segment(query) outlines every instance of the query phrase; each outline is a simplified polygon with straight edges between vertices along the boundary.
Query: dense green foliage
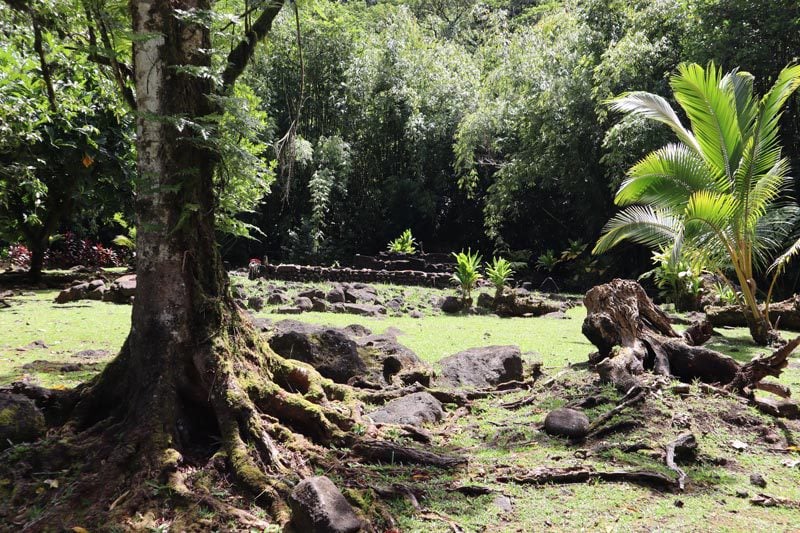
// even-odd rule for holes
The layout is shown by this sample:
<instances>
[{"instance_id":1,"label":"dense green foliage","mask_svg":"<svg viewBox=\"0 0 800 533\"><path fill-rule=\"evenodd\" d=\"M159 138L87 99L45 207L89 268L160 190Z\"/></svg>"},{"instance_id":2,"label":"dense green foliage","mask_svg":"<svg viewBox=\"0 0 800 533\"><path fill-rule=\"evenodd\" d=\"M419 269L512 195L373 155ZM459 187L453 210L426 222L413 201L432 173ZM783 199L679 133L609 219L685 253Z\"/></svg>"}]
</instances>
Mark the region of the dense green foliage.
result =
<instances>
[{"instance_id":1,"label":"dense green foliage","mask_svg":"<svg viewBox=\"0 0 800 533\"><path fill-rule=\"evenodd\" d=\"M521 277L533 272L588 284L587 275L634 274L646 269L648 254L626 250L624 262L590 259L588 252L564 258L572 242L594 242L615 210L613 196L632 164L669 141L669 130L635 115L621 118L605 102L626 91L647 91L671 99L669 79L681 62L715 63L727 71L737 67L754 75L756 92L766 92L777 73L800 54L800 6L789 0L768 3L742 0L621 1L613 0L466 0L350 2L303 0L284 9L235 93L220 102L224 115L201 125L225 161L217 181L226 191L220 197L220 229L235 236L259 239L224 238L225 251L234 263L265 255L277 260L348 261L354 253L375 253L408 227L422 251L448 251L468 246L509 258ZM46 205L38 198L49 185L47 174L80 177L81 216L64 216L59 226L95 232L118 210L129 216L131 178L122 172L130 166L130 118L119 89L131 84L114 73L113 62L131 65L125 2L39 1L29 4L42 16L45 54L64 105L56 115L48 108L46 87L34 46L32 19L1 6L3 54L0 111L2 163L16 189L24 191L27 219L36 223ZM244 1L227 2L209 22L221 47L248 23ZM800 105L794 96L780 119L786 158L797 168L800 161ZM19 223L5 216L0 230L7 241L20 239ZM16 145L31 135L44 139L44 125L63 142ZM59 168L89 153L94 164ZM109 207L99 220L82 204ZM114 201L90 199L110 189ZM225 55L212 49L216 69ZM100 21L111 45L105 46ZM8 184L0 193L8 199ZM107 234L121 233L116 225Z\"/></svg>"},{"instance_id":2,"label":"dense green foliage","mask_svg":"<svg viewBox=\"0 0 800 533\"><path fill-rule=\"evenodd\" d=\"M99 226L116 211L130 206L133 151L131 120L114 79L88 58L86 47L58 36L70 31L72 23L94 28L95 21L91 11L77 11L73 6L44 1L35 3L25 13L0 5L0 32L3 44L0 54L0 201L0 239L24 242L35 254L43 254L53 234L79 225L88 233L96 233ZM103 24L110 29L116 22L109 13Z\"/></svg>"},{"instance_id":3,"label":"dense green foliage","mask_svg":"<svg viewBox=\"0 0 800 533\"><path fill-rule=\"evenodd\" d=\"M390 2L374 5L301 2L299 42L293 13L287 10L249 79L277 123L276 142L292 130L295 135L291 148L277 145L284 153L275 194L270 197L257 223L268 235L264 248L287 259L347 259L354 252L372 253L407 226L417 236L423 249L435 251L476 245L487 251L522 253L534 259L550 249L566 250L570 239L592 243L614 210L613 195L631 164L668 140L668 131L634 116L619 122L604 101L626 90L646 90L669 97L668 78L682 61L716 62L750 71L766 80L791 60L795 37L786 31L798 25L798 9L784 1L781 17L743 1L621 2L590 0L519 4L457 0L445 2ZM346 152L346 165L319 160L319 145L334 136ZM797 129L797 102L793 100L783 120L788 130ZM733 45L732 33L748 42L748 51ZM796 159L798 151L791 142L786 155ZM765 22L753 29L755 18Z\"/></svg>"}]
</instances>

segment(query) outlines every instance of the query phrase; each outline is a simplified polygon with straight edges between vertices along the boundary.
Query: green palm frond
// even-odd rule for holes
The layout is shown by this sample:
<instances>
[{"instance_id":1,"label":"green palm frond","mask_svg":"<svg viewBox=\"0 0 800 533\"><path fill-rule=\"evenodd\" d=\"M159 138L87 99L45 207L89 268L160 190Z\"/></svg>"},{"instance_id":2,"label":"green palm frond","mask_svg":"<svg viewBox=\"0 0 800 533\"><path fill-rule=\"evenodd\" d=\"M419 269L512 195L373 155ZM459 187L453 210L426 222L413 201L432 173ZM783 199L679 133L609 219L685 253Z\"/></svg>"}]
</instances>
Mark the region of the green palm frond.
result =
<instances>
[{"instance_id":1,"label":"green palm frond","mask_svg":"<svg viewBox=\"0 0 800 533\"><path fill-rule=\"evenodd\" d=\"M629 205L633 203L660 203L653 198L654 194L662 203L675 207L685 205L693 192L714 186L714 182L708 174L704 161L682 144L670 144L651 153L632 167L629 171L628 178L622 183L614 201L619 205Z\"/></svg>"},{"instance_id":2,"label":"green palm frond","mask_svg":"<svg viewBox=\"0 0 800 533\"><path fill-rule=\"evenodd\" d=\"M787 100L800 86L800 66L788 66L779 75L771 90L760 100L753 94L753 76L736 70L725 74L712 63L705 68L695 64L682 64L671 80L675 98L687 116L691 130L684 128L664 98L644 93L628 93L611 102L613 109L646 117L669 125L682 143L667 146L648 155L630 169L615 198L616 203L627 207L609 220L593 252L602 253L625 239L662 249L671 244L673 259L677 259L683 247L702 251L718 270L732 269L741 288L742 300L754 338L761 343L767 342L770 325L766 306L760 308L756 296L755 273L770 264L770 258L780 251L800 217L799 207L780 203L787 201L789 164L783 156L778 137L779 118ZM791 258L800 253L800 238L774 260L769 268L775 275L766 300L771 297L775 280Z\"/></svg>"},{"instance_id":3,"label":"green palm frond","mask_svg":"<svg viewBox=\"0 0 800 533\"><path fill-rule=\"evenodd\" d=\"M738 166L738 161L743 150L742 137L736 113L736 100L731 83L723 83L722 71L717 69L712 62L706 69L696 64L683 64L678 67L678 75L672 77L671 82L675 97L689 119L692 131L700 147L699 153L718 173L728 177L732 182L734 169Z\"/></svg>"},{"instance_id":4,"label":"green palm frond","mask_svg":"<svg viewBox=\"0 0 800 533\"><path fill-rule=\"evenodd\" d=\"M670 127L680 140L698 153L700 152L700 146L692 133L683 126L677 115L668 102L661 96L641 91L627 92L609 101L612 110L640 116L663 123Z\"/></svg>"},{"instance_id":5,"label":"green palm frond","mask_svg":"<svg viewBox=\"0 0 800 533\"><path fill-rule=\"evenodd\" d=\"M708 190L701 190L693 194L688 203L685 211L684 224L693 226L697 225L701 228L706 228L722 236L726 235L733 221L739 205L737 199L731 195Z\"/></svg>"},{"instance_id":6,"label":"green palm frond","mask_svg":"<svg viewBox=\"0 0 800 533\"><path fill-rule=\"evenodd\" d=\"M616 215L606 223L601 237L593 249L593 253L597 254L605 252L626 239L652 248L656 248L673 243L681 229L682 221L672 213L665 210L660 210L648 205L636 205L628 207Z\"/></svg>"}]
</instances>

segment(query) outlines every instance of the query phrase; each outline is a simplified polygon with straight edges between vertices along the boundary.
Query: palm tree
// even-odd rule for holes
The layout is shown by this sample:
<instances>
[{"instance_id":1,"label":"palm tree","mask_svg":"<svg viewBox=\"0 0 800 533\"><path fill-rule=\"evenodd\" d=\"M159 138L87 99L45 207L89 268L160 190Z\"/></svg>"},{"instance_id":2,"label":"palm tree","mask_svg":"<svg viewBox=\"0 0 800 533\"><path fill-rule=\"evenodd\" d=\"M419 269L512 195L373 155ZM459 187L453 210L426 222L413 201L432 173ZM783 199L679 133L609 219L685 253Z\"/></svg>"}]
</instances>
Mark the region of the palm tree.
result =
<instances>
[{"instance_id":1,"label":"palm tree","mask_svg":"<svg viewBox=\"0 0 800 533\"><path fill-rule=\"evenodd\" d=\"M756 297L756 272L773 272L773 283L785 264L800 248L800 241L787 249L770 266L769 261L781 249L798 216L798 208L787 196L789 164L782 152L778 137L779 120L786 101L800 85L800 65L788 66L782 70L772 88L760 100L753 92L753 75L735 70L725 74L712 63L705 69L698 64L682 64L671 80L674 97L688 118L690 128L684 127L676 113L663 97L645 92L630 92L611 101L612 109L664 123L672 129L679 141L652 152L630 169L615 198L617 204L626 207L609 221L593 252L602 253L626 239L653 247L671 245L676 256L684 245L699 248L723 265L732 269L741 288L741 302L753 339L760 344L767 344L774 334L768 314L771 285L765 306L759 307Z\"/></svg>"}]
</instances>

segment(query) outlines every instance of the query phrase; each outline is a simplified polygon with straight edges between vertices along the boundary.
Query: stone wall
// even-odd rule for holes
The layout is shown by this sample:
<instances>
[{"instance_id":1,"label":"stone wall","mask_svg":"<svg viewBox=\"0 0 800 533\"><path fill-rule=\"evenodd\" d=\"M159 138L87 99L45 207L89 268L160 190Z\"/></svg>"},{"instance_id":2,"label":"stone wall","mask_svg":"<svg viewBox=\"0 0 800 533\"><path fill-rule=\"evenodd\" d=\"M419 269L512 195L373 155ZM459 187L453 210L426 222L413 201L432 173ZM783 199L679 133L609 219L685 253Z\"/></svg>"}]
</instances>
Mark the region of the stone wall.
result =
<instances>
[{"instance_id":1,"label":"stone wall","mask_svg":"<svg viewBox=\"0 0 800 533\"><path fill-rule=\"evenodd\" d=\"M352 266L357 269L362 269L396 271L416 271L434 273L453 273L455 259L445 254L423 254L407 255L382 252L375 256L355 255L352 262Z\"/></svg>"},{"instance_id":2,"label":"stone wall","mask_svg":"<svg viewBox=\"0 0 800 533\"><path fill-rule=\"evenodd\" d=\"M279 265L259 265L252 268L250 274L251 278L261 277L274 280L305 282L319 282L323 281L359 283L376 283L425 286L443 288L450 286L451 274L442 272L428 272L417 270L395 270L360 268L341 268L301 265L286 264Z\"/></svg>"}]
</instances>

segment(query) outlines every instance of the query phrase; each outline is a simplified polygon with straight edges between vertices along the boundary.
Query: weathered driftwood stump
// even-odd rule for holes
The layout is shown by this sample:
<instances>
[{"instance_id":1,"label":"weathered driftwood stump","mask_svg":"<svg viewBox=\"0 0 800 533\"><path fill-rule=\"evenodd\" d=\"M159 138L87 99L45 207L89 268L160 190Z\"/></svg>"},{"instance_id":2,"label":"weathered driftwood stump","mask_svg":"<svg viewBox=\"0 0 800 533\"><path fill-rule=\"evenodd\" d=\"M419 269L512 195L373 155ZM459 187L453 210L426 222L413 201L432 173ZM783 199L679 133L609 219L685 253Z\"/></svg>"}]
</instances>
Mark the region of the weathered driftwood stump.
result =
<instances>
[{"instance_id":1,"label":"weathered driftwood stump","mask_svg":"<svg viewBox=\"0 0 800 533\"><path fill-rule=\"evenodd\" d=\"M800 342L800 338L788 343L769 356L760 358L742 366L729 356L698 346L710 337L710 330L707 324L696 324L681 335L675 332L667 316L656 306L636 281L615 279L610 283L594 287L585 295L584 302L588 313L581 329L585 336L598 348L598 352L590 355L590 360L603 380L614 383L622 392L640 384L640 375L647 371L660 375L675 377L683 381L699 380L706 383L719 384L741 393L748 393L766 375L778 376L786 365L788 356Z\"/></svg>"}]
</instances>

